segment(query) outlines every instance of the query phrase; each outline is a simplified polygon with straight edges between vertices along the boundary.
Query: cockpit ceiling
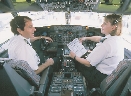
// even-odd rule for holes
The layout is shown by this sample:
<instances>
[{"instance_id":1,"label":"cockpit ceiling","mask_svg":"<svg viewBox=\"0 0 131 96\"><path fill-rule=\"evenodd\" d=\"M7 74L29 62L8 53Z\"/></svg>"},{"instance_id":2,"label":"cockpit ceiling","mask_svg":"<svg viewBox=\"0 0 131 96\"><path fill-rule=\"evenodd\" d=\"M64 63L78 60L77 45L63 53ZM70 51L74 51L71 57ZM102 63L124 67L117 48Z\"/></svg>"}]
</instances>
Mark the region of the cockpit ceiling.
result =
<instances>
[{"instance_id":1,"label":"cockpit ceiling","mask_svg":"<svg viewBox=\"0 0 131 96\"><path fill-rule=\"evenodd\" d=\"M47 10L47 11L64 12L66 11L71 12L90 12L107 13L111 13L126 14L130 14L131 12L131 0L0 0L0 13L11 12L15 12L32 11L43 11Z\"/></svg>"}]
</instances>

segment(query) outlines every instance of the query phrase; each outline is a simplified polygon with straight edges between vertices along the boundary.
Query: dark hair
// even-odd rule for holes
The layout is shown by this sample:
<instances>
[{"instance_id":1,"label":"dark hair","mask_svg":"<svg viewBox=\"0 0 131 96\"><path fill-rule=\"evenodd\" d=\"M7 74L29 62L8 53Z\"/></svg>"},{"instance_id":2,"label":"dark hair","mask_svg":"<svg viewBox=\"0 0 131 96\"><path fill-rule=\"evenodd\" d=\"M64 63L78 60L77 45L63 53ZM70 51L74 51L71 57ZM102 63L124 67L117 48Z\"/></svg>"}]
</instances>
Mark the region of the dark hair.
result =
<instances>
[{"instance_id":1,"label":"dark hair","mask_svg":"<svg viewBox=\"0 0 131 96\"><path fill-rule=\"evenodd\" d=\"M19 28L24 31L25 24L28 20L32 21L32 19L26 16L16 16L15 18L11 20L10 24L11 28L11 31L15 34L19 35L19 31L18 33L17 28Z\"/></svg>"},{"instance_id":2,"label":"dark hair","mask_svg":"<svg viewBox=\"0 0 131 96\"><path fill-rule=\"evenodd\" d=\"M105 20L110 22L112 26L113 25L116 25L116 29L111 32L110 35L112 36L117 35L117 36L121 35L122 31L122 17L120 15L114 14L109 15L105 16Z\"/></svg>"}]
</instances>

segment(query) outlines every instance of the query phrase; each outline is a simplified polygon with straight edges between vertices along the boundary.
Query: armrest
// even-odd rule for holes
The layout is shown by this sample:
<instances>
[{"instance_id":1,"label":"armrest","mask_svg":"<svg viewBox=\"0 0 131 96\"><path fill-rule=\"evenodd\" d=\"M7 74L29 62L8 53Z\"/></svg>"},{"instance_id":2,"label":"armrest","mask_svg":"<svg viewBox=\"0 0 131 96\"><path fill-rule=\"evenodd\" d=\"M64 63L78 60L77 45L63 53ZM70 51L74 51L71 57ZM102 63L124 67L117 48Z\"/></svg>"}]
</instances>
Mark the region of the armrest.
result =
<instances>
[{"instance_id":1,"label":"armrest","mask_svg":"<svg viewBox=\"0 0 131 96\"><path fill-rule=\"evenodd\" d=\"M39 85L39 89L37 95L40 96L44 96L46 88L48 84L48 79L49 77L48 76L50 67L49 67L45 69L42 74Z\"/></svg>"},{"instance_id":2,"label":"armrest","mask_svg":"<svg viewBox=\"0 0 131 96\"><path fill-rule=\"evenodd\" d=\"M40 78L40 83L38 84L42 85L40 84L45 84L45 82L47 79L49 71L49 67L45 69L42 73L41 80Z\"/></svg>"}]
</instances>

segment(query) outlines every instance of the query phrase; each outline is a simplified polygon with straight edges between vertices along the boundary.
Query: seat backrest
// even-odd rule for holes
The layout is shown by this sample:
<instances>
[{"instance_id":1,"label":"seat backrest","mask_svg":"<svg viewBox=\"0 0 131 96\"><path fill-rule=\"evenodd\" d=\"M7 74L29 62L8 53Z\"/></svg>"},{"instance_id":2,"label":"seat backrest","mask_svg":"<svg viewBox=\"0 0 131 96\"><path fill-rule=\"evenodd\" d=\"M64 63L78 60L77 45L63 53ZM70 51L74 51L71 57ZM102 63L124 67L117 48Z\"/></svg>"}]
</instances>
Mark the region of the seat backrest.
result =
<instances>
[{"instance_id":1,"label":"seat backrest","mask_svg":"<svg viewBox=\"0 0 131 96\"><path fill-rule=\"evenodd\" d=\"M0 96L30 96L28 95L32 94L33 91L30 89L33 89L33 86L32 86L22 77L12 68L11 67L11 66L3 61L0 61L1 62L0 65Z\"/></svg>"},{"instance_id":2,"label":"seat backrest","mask_svg":"<svg viewBox=\"0 0 131 96\"><path fill-rule=\"evenodd\" d=\"M50 67L46 68L42 73L40 78L40 76L35 74L34 70L32 70L26 61L21 60L17 60L5 58L0 58L0 63L1 61L0 66L0 96L27 96L37 94L37 96L44 96L44 95L46 92L46 86L47 88L49 78L48 78Z\"/></svg>"},{"instance_id":3,"label":"seat backrest","mask_svg":"<svg viewBox=\"0 0 131 96\"><path fill-rule=\"evenodd\" d=\"M124 58L127 59L131 59L131 51L125 48L124 49Z\"/></svg>"},{"instance_id":4,"label":"seat backrest","mask_svg":"<svg viewBox=\"0 0 131 96\"><path fill-rule=\"evenodd\" d=\"M100 88L103 95L106 96L119 96L125 85L131 73L131 59L126 59L122 61L121 61L115 70L101 82Z\"/></svg>"},{"instance_id":5,"label":"seat backrest","mask_svg":"<svg viewBox=\"0 0 131 96\"><path fill-rule=\"evenodd\" d=\"M120 96L131 96L131 75L128 79L128 80L123 90L122 91Z\"/></svg>"},{"instance_id":6,"label":"seat backrest","mask_svg":"<svg viewBox=\"0 0 131 96\"><path fill-rule=\"evenodd\" d=\"M3 58L8 58L8 50L0 50L0 57Z\"/></svg>"},{"instance_id":7,"label":"seat backrest","mask_svg":"<svg viewBox=\"0 0 131 96\"><path fill-rule=\"evenodd\" d=\"M32 86L39 87L40 78L41 77L34 72L34 71L29 65L26 61L22 60L9 59L9 60L4 61L12 67L12 68L16 70L17 73L18 71L18 75L19 74L29 82Z\"/></svg>"}]
</instances>

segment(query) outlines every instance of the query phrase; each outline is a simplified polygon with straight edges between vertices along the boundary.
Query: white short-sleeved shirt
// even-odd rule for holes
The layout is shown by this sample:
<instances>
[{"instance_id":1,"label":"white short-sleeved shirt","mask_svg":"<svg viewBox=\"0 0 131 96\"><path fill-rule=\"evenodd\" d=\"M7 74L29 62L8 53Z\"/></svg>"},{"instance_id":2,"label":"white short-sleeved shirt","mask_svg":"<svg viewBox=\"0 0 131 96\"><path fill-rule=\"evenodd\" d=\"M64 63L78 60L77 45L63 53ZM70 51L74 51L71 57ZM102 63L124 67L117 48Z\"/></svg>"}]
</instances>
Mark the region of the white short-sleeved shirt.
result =
<instances>
[{"instance_id":1,"label":"white short-sleeved shirt","mask_svg":"<svg viewBox=\"0 0 131 96\"><path fill-rule=\"evenodd\" d=\"M10 59L24 60L27 61L30 66L33 70L37 70L38 69L38 65L40 62L40 60L36 52L32 47L32 46L29 45L32 43L30 43L30 39L27 39L20 35L15 35L14 37L10 39L10 42L8 48L9 46L8 50L8 54ZM27 40L29 43L29 44L27 44Z\"/></svg>"},{"instance_id":2,"label":"white short-sleeved shirt","mask_svg":"<svg viewBox=\"0 0 131 96\"><path fill-rule=\"evenodd\" d=\"M97 45L93 50L88 56L86 59L90 62L91 65L97 67L95 68L101 72L101 73L106 74L108 75L112 73L112 71L116 68L120 61L124 59L124 52L123 41L121 37L119 36L115 36L107 35L106 37L107 39L102 43L103 42L97 43Z\"/></svg>"}]
</instances>

